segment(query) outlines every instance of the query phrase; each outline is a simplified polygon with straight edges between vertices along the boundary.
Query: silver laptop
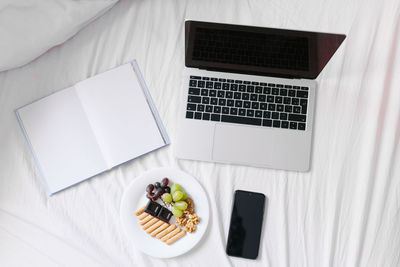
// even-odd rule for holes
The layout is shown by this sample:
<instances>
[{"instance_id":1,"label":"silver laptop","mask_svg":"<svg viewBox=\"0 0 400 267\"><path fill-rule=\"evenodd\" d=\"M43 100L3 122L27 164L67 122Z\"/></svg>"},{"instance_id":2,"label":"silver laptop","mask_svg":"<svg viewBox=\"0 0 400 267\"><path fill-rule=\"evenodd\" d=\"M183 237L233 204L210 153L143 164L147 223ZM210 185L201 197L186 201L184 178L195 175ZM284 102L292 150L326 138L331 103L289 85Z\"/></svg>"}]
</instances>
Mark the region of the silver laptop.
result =
<instances>
[{"instance_id":1,"label":"silver laptop","mask_svg":"<svg viewBox=\"0 0 400 267\"><path fill-rule=\"evenodd\" d=\"M193 21L185 21L185 67L177 138L175 144L175 153L178 158L255 166L296 171L309 171L310 165L314 110L317 84L315 79L344 40L345 35L255 27Z\"/></svg>"}]
</instances>

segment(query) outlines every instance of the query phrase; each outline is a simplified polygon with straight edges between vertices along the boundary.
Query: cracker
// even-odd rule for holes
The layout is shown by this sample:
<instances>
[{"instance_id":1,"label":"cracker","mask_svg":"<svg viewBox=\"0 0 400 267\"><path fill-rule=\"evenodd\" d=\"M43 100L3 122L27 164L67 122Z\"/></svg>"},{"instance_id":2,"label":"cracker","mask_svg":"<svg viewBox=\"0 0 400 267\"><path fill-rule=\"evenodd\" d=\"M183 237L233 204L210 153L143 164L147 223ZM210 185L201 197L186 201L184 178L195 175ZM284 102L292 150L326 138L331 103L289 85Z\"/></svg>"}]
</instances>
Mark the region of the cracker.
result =
<instances>
[{"instance_id":1,"label":"cracker","mask_svg":"<svg viewBox=\"0 0 400 267\"><path fill-rule=\"evenodd\" d=\"M184 230L180 232L169 238L166 242L166 244L170 245L181 238L182 237L186 234L186 230L185 232Z\"/></svg>"},{"instance_id":2,"label":"cracker","mask_svg":"<svg viewBox=\"0 0 400 267\"><path fill-rule=\"evenodd\" d=\"M138 219L141 220L145 218L145 217L149 215L148 213L144 212L138 216Z\"/></svg>"},{"instance_id":3,"label":"cracker","mask_svg":"<svg viewBox=\"0 0 400 267\"><path fill-rule=\"evenodd\" d=\"M141 225L143 225L150 221L153 217L154 218L153 216L149 215L147 216L142 220L138 223Z\"/></svg>"},{"instance_id":4,"label":"cracker","mask_svg":"<svg viewBox=\"0 0 400 267\"><path fill-rule=\"evenodd\" d=\"M159 239L160 239L172 231L177 227L175 226L177 225L173 224L171 225L167 228L155 236Z\"/></svg>"},{"instance_id":5,"label":"cracker","mask_svg":"<svg viewBox=\"0 0 400 267\"><path fill-rule=\"evenodd\" d=\"M134 213L136 214L134 215L138 216L142 214L144 212L145 206L142 207Z\"/></svg>"},{"instance_id":6,"label":"cracker","mask_svg":"<svg viewBox=\"0 0 400 267\"><path fill-rule=\"evenodd\" d=\"M152 232L164 223L163 221L159 220L158 221L146 230L146 233L150 234Z\"/></svg>"},{"instance_id":7,"label":"cracker","mask_svg":"<svg viewBox=\"0 0 400 267\"><path fill-rule=\"evenodd\" d=\"M153 217L150 221L143 225L142 229L145 230L147 229L158 221L158 219Z\"/></svg>"},{"instance_id":8,"label":"cracker","mask_svg":"<svg viewBox=\"0 0 400 267\"><path fill-rule=\"evenodd\" d=\"M162 238L161 237L161 241L165 242L172 237L181 231L181 230L178 226L176 229L168 234Z\"/></svg>"},{"instance_id":9,"label":"cracker","mask_svg":"<svg viewBox=\"0 0 400 267\"><path fill-rule=\"evenodd\" d=\"M157 235L159 233L164 230L171 225L167 223L165 223L163 224L159 227L155 229L155 230L150 233L151 236L153 237Z\"/></svg>"}]
</instances>

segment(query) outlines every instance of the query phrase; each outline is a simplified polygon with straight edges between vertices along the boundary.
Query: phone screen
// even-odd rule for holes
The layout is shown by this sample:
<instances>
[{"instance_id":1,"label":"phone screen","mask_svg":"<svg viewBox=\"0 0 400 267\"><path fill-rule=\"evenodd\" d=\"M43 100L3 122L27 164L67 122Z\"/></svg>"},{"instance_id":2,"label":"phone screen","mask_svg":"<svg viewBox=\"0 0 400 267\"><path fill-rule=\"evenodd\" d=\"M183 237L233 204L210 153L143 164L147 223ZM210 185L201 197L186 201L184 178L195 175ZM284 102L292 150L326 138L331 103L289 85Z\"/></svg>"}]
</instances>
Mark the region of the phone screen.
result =
<instances>
[{"instance_id":1,"label":"phone screen","mask_svg":"<svg viewBox=\"0 0 400 267\"><path fill-rule=\"evenodd\" d=\"M234 197L234 203L232 211L229 231L226 251L228 255L252 259L256 259L258 255L264 213L265 199L265 195L260 193L237 190Z\"/></svg>"}]
</instances>

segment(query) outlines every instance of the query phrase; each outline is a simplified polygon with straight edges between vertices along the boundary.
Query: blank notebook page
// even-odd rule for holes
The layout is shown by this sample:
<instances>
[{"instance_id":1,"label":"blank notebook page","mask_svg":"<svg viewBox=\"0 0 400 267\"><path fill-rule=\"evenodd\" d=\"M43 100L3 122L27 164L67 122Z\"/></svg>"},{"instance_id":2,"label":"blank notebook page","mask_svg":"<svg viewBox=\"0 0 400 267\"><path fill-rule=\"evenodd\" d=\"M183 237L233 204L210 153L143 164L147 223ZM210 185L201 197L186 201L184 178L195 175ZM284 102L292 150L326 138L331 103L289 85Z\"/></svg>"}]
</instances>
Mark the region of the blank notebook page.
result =
<instances>
[{"instance_id":1,"label":"blank notebook page","mask_svg":"<svg viewBox=\"0 0 400 267\"><path fill-rule=\"evenodd\" d=\"M107 169L107 165L102 155L85 113L83 109L74 87L70 87L26 106L18 110L18 114L21 120L33 153L36 157L37 164L43 177L49 192L56 192L101 172Z\"/></svg>"},{"instance_id":2,"label":"blank notebook page","mask_svg":"<svg viewBox=\"0 0 400 267\"><path fill-rule=\"evenodd\" d=\"M124 162L165 145L164 141L137 77L131 64L126 64L105 72L81 82L76 85L76 90L101 150L109 168L113 167Z\"/></svg>"}]
</instances>

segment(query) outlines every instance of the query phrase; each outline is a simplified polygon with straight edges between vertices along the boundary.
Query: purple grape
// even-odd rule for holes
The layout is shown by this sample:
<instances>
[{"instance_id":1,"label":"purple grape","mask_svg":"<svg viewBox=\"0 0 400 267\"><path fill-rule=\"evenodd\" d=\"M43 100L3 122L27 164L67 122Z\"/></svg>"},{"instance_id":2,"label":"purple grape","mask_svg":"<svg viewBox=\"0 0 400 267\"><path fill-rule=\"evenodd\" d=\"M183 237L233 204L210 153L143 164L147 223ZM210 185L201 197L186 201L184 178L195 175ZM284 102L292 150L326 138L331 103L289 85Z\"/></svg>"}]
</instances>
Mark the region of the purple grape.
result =
<instances>
[{"instance_id":1,"label":"purple grape","mask_svg":"<svg viewBox=\"0 0 400 267\"><path fill-rule=\"evenodd\" d=\"M150 193L151 194L152 193L154 189L154 185L153 184L149 184L146 188L146 192Z\"/></svg>"},{"instance_id":2,"label":"purple grape","mask_svg":"<svg viewBox=\"0 0 400 267\"><path fill-rule=\"evenodd\" d=\"M166 186L164 189L165 193L170 193L171 191L169 186Z\"/></svg>"},{"instance_id":3,"label":"purple grape","mask_svg":"<svg viewBox=\"0 0 400 267\"><path fill-rule=\"evenodd\" d=\"M164 187L168 186L169 182L169 179L167 178L163 178L161 182L161 185Z\"/></svg>"},{"instance_id":4,"label":"purple grape","mask_svg":"<svg viewBox=\"0 0 400 267\"><path fill-rule=\"evenodd\" d=\"M158 182L157 181L154 185L156 189L160 188L161 186L162 185Z\"/></svg>"}]
</instances>

